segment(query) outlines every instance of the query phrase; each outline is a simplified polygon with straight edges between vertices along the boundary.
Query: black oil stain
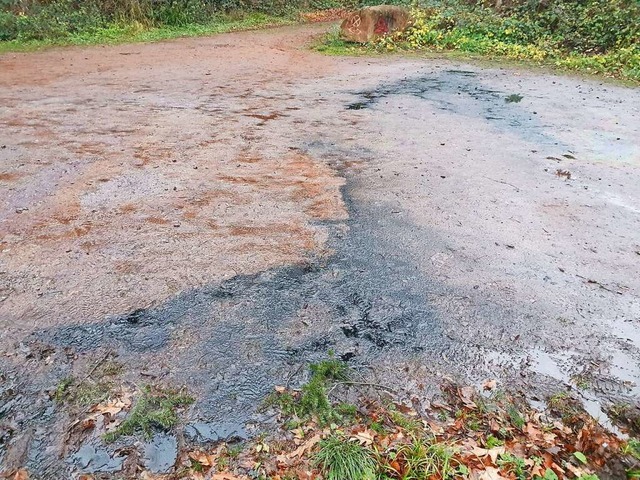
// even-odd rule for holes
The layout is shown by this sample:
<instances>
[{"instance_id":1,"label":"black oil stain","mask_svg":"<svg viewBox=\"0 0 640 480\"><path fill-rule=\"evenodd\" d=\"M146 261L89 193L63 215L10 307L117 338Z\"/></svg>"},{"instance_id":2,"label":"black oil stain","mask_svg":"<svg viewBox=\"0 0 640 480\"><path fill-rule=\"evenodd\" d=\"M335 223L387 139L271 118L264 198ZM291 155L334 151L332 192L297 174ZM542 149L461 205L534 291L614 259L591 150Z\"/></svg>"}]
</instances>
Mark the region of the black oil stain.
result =
<instances>
[{"instance_id":1,"label":"black oil stain","mask_svg":"<svg viewBox=\"0 0 640 480\"><path fill-rule=\"evenodd\" d=\"M336 253L328 258L310 259L309 263L280 268L253 275L239 276L217 285L211 285L184 292L160 305L109 318L100 323L70 325L43 331L33 335L37 341L87 354L98 349L109 349L117 352L121 361L134 371L152 368L159 358L170 358L171 380L191 387L198 400L196 415L215 426L219 422L241 425L248 420L267 394L300 365L325 358L330 352L352 363L370 363L385 352L395 352L399 359L418 354L426 349L436 352L451 343L443 334L435 310L430 307L427 297L429 281L404 254L377 234L379 228L400 231L408 226L382 225L377 213L348 202L351 215L348 235L334 234L331 246ZM326 224L331 229L342 230L344 224ZM384 222L400 222L392 217ZM344 196L349 199L348 189Z\"/></svg>"},{"instance_id":2,"label":"black oil stain","mask_svg":"<svg viewBox=\"0 0 640 480\"><path fill-rule=\"evenodd\" d=\"M369 109L375 107L381 100L398 95L410 96L430 103L440 110L467 117L482 118L490 122L497 130L512 132L529 141L558 146L558 140L549 135L534 115L520 107L513 108L523 97L517 94L508 95L502 91L486 87L476 72L460 70L445 70L435 75L419 75L381 84L372 89L352 92L358 97L357 101L348 104L346 109ZM476 101L470 103L469 97Z\"/></svg>"}]
</instances>

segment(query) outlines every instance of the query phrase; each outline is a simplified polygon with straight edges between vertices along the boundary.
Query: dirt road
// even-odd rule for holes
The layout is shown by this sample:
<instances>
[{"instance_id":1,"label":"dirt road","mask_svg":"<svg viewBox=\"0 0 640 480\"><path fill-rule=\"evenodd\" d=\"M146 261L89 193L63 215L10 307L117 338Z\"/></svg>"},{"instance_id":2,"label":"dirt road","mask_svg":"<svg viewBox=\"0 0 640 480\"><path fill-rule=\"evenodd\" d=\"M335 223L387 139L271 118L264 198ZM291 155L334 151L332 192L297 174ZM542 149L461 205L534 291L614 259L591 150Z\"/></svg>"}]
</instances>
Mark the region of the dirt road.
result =
<instances>
[{"instance_id":1,"label":"dirt road","mask_svg":"<svg viewBox=\"0 0 640 480\"><path fill-rule=\"evenodd\" d=\"M64 435L70 418L50 397L61 378L87 375L95 361L110 354L125 366L124 380L186 387L197 397L187 427L220 436L222 431L250 431L256 406L275 385L296 378L301 366L334 351L368 378L410 395L428 395L444 374L470 383L495 378L509 387L523 388L533 401L562 388L574 388L596 415L607 401L637 401L640 373L640 90L607 83L510 68L482 67L447 60L397 57L331 58L308 51L304 46L327 26L304 26L149 44L66 49L0 56L0 344L4 385L0 391L3 427L0 454L6 469L24 465L48 478L65 478L69 471L118 471L123 463L95 459L104 452L98 438L91 440L94 451L80 461Z\"/></svg>"}]
</instances>

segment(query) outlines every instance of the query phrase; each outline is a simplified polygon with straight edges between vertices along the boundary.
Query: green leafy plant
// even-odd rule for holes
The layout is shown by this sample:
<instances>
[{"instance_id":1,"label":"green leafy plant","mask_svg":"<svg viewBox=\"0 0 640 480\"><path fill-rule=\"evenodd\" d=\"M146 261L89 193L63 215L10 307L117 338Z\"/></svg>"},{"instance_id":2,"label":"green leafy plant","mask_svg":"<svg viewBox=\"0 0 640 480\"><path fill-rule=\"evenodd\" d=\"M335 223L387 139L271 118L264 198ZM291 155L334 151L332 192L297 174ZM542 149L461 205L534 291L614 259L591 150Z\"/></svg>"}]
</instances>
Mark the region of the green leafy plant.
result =
<instances>
[{"instance_id":1,"label":"green leafy plant","mask_svg":"<svg viewBox=\"0 0 640 480\"><path fill-rule=\"evenodd\" d=\"M582 452L576 451L573 455L579 462L583 464L587 464L587 459L585 455Z\"/></svg>"},{"instance_id":2,"label":"green leafy plant","mask_svg":"<svg viewBox=\"0 0 640 480\"><path fill-rule=\"evenodd\" d=\"M380 51L407 50L455 50L472 54L537 62L564 68L602 74L640 81L640 23L636 19L640 17L640 2L633 0L534 0L509 2L509 8L495 9L473 2L445 2L414 9L412 13L414 23L405 32L386 36L374 43L373 47ZM588 388L588 382L578 381L581 387Z\"/></svg>"},{"instance_id":3,"label":"green leafy plant","mask_svg":"<svg viewBox=\"0 0 640 480\"><path fill-rule=\"evenodd\" d=\"M501 468L510 473L514 475L517 480L526 480L528 476L526 460L509 453L505 453L500 455L499 459L497 461L497 465Z\"/></svg>"},{"instance_id":4,"label":"green leafy plant","mask_svg":"<svg viewBox=\"0 0 640 480\"><path fill-rule=\"evenodd\" d=\"M322 424L328 424L334 422L341 422L356 415L356 407L352 405L343 403L333 406L328 397L328 389L337 382L346 381L348 377L348 369L346 363L332 358L310 365L311 376L297 395L287 391L274 394L267 399L266 406L277 405L286 416L302 419L316 418Z\"/></svg>"}]
</instances>

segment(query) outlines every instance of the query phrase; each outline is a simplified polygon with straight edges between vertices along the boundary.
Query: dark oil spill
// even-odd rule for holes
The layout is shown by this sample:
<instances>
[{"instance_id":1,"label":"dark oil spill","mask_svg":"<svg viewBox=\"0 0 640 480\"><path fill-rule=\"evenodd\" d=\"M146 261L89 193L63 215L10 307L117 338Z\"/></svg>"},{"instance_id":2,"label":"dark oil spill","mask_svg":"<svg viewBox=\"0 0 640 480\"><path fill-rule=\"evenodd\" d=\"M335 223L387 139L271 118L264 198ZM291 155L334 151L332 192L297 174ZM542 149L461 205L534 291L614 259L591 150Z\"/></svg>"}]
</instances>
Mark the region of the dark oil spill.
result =
<instances>
[{"instance_id":1,"label":"dark oil spill","mask_svg":"<svg viewBox=\"0 0 640 480\"><path fill-rule=\"evenodd\" d=\"M383 100L396 95L411 96L431 103L441 110L469 117L483 118L495 124L500 131L511 130L527 140L545 144L557 145L557 140L545 132L545 127L538 122L534 112L529 112L516 105L524 98L518 94L507 95L502 91L486 87L477 77L475 71L453 70L445 70L434 75L425 75L405 78L394 82L383 83L372 89L352 92L358 97L357 101L347 105L346 109L359 109L372 108ZM470 96L475 102L468 102Z\"/></svg>"},{"instance_id":2,"label":"dark oil spill","mask_svg":"<svg viewBox=\"0 0 640 480\"><path fill-rule=\"evenodd\" d=\"M351 203L347 234L342 223L328 225L335 231L330 245L336 252L328 258L310 259L308 263L276 269L253 275L235 277L223 283L190 290L152 308L135 310L125 315L111 317L98 324L76 324L38 332L26 343L47 345L57 350L98 357L106 350L113 351L130 372L148 372L175 386L184 386L198 399L184 432L187 439L194 442L214 442L224 438L244 438L249 434L245 427L275 385L301 382L308 363L326 358L331 352L353 365L373 365L380 356L391 352L399 361L428 351L438 356L451 348L451 341L445 338L434 309L430 307L427 298L429 283L402 249L395 233L411 227L399 224L400 220L383 216L374 209ZM91 463L109 469L115 464L96 449L82 453L75 465ZM163 445L158 448L148 446L149 465L159 470L164 463L162 452L174 450ZM31 466L41 473L47 453L38 447ZM42 432L42 442L46 443L46 432ZM52 469L58 464L53 460L49 464ZM309 145L312 151L321 146Z\"/></svg>"},{"instance_id":3,"label":"dark oil spill","mask_svg":"<svg viewBox=\"0 0 640 480\"><path fill-rule=\"evenodd\" d=\"M187 291L159 306L108 319L101 323L88 325L78 324L42 332L37 335L39 341L83 353L103 348L116 350L124 364L145 368L145 356L165 353L172 359L166 363L175 374L174 380L196 389L199 417L208 422L243 423L275 385L284 381L299 365L327 356L329 351L353 362L368 362L382 351L394 349L403 355L441 347L444 343L435 313L429 306L425 294L428 281L420 276L414 265L403 259L403 253L384 243L373 229L381 226L353 205L348 236L333 243L337 253L330 258L278 269L251 276L239 276L223 283Z\"/></svg>"}]
</instances>

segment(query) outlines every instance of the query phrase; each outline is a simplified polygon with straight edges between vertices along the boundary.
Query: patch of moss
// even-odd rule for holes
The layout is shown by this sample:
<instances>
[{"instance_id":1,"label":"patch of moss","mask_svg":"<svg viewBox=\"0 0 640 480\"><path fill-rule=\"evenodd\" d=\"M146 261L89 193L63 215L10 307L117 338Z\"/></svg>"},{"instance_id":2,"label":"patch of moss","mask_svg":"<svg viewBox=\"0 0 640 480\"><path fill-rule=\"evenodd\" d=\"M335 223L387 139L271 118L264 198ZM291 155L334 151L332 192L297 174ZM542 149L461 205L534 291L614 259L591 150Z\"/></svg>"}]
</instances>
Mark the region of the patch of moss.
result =
<instances>
[{"instance_id":1,"label":"patch of moss","mask_svg":"<svg viewBox=\"0 0 640 480\"><path fill-rule=\"evenodd\" d=\"M127 436L139 433L146 438L152 438L154 429L169 430L175 426L179 420L177 413L178 408L185 407L193 403L194 399L182 391L161 390L150 387L145 387L128 416L116 429L104 436L105 442L112 442L122 436Z\"/></svg>"},{"instance_id":2,"label":"patch of moss","mask_svg":"<svg viewBox=\"0 0 640 480\"><path fill-rule=\"evenodd\" d=\"M65 377L59 382L52 396L53 400L57 403L64 403L65 399L69 396L69 387L73 384L74 380L73 377Z\"/></svg>"}]
</instances>

